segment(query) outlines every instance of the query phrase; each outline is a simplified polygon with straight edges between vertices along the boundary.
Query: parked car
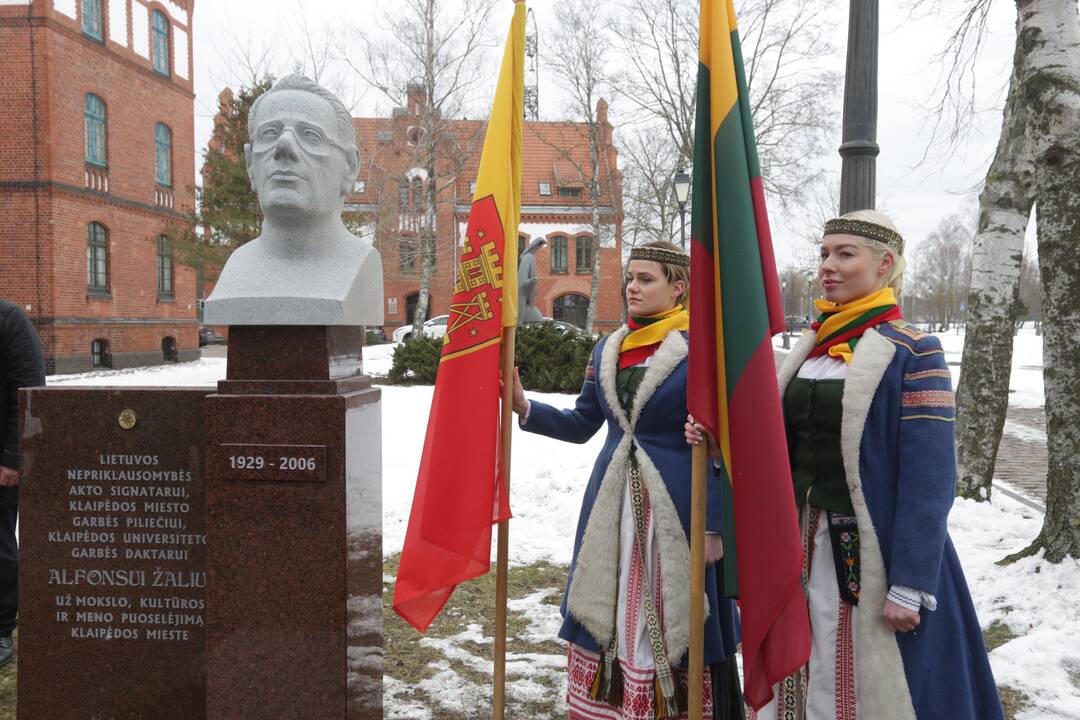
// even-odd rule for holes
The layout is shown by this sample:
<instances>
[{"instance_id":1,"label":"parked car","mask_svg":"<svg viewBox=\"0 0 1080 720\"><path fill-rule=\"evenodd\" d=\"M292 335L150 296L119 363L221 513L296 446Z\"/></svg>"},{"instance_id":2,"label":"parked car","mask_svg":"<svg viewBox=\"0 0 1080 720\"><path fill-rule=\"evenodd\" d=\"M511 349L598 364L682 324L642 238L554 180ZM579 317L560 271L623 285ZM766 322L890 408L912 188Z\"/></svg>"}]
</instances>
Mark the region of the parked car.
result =
<instances>
[{"instance_id":1,"label":"parked car","mask_svg":"<svg viewBox=\"0 0 1080 720\"><path fill-rule=\"evenodd\" d=\"M422 327L422 334L425 336L439 338L445 336L446 332L449 315L444 314L427 320ZM394 343L399 343L409 339L412 335L413 331L413 325L402 325L394 331L392 337Z\"/></svg>"},{"instance_id":2,"label":"parked car","mask_svg":"<svg viewBox=\"0 0 1080 720\"><path fill-rule=\"evenodd\" d=\"M563 334L571 333L572 334L586 334L583 329L571 323L564 321L545 317L542 321L552 323Z\"/></svg>"},{"instance_id":3,"label":"parked car","mask_svg":"<svg viewBox=\"0 0 1080 720\"><path fill-rule=\"evenodd\" d=\"M800 330L806 329L810 327L810 323L806 318L795 316L788 316L785 318L786 324L786 328L788 332L794 332Z\"/></svg>"},{"instance_id":4,"label":"parked car","mask_svg":"<svg viewBox=\"0 0 1080 720\"><path fill-rule=\"evenodd\" d=\"M224 342L224 337L215 333L212 327L208 326L201 326L198 330L198 343L200 347Z\"/></svg>"}]
</instances>

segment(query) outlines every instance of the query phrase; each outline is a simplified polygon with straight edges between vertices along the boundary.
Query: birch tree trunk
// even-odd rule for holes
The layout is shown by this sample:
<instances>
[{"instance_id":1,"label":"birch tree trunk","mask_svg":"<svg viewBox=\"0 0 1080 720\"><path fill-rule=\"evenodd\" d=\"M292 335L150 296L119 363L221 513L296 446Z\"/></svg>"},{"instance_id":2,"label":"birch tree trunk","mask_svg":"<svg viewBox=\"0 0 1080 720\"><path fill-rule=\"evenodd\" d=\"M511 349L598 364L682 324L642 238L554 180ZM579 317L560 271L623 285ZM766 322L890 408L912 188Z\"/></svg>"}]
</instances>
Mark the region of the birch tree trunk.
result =
<instances>
[{"instance_id":1,"label":"birch tree trunk","mask_svg":"<svg viewBox=\"0 0 1080 720\"><path fill-rule=\"evenodd\" d=\"M1038 220L1039 261L1043 287L1044 378L1048 440L1047 508L1042 532L1025 553L1045 549L1045 559L1056 563L1068 556L1080 559L1080 141L1080 17L1076 0L1018 0L1021 43L1028 55L1024 65L1024 98L1029 116L1028 134L1033 150Z\"/></svg>"},{"instance_id":2,"label":"birch tree trunk","mask_svg":"<svg viewBox=\"0 0 1080 720\"><path fill-rule=\"evenodd\" d=\"M1013 346L1012 324L1017 300L1025 233L1033 202L1033 170L1029 148L1025 140L1026 110L1023 100L1023 70L1026 57L1019 19L1013 67L998 145L979 199L979 220L973 246L971 283L967 303L967 320L962 369L957 392L957 444L958 494L983 501L990 498L994 468L1007 408Z\"/></svg>"},{"instance_id":3,"label":"birch tree trunk","mask_svg":"<svg viewBox=\"0 0 1080 720\"><path fill-rule=\"evenodd\" d=\"M590 296L587 310L585 328L586 332L592 333L597 314L600 286L600 270L601 226L599 209L601 185L599 174L600 135L605 133L606 128L600 127L595 116L591 119L589 130L590 176L589 188L592 232L592 273L590 285ZM604 140L606 149L606 136Z\"/></svg>"}]
</instances>

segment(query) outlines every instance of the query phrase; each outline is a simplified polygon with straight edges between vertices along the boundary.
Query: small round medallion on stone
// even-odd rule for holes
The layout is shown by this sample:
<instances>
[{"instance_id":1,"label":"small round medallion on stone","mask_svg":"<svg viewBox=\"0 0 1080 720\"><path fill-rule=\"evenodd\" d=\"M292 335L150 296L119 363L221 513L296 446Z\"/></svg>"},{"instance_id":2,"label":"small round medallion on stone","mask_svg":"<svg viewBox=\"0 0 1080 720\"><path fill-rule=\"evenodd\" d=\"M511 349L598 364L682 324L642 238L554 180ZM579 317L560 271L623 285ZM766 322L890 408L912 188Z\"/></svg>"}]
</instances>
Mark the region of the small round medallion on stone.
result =
<instances>
[{"instance_id":1,"label":"small round medallion on stone","mask_svg":"<svg viewBox=\"0 0 1080 720\"><path fill-rule=\"evenodd\" d=\"M134 410L130 409L123 409L118 418L118 423L123 429L128 430L132 429L137 424L137 416Z\"/></svg>"}]
</instances>

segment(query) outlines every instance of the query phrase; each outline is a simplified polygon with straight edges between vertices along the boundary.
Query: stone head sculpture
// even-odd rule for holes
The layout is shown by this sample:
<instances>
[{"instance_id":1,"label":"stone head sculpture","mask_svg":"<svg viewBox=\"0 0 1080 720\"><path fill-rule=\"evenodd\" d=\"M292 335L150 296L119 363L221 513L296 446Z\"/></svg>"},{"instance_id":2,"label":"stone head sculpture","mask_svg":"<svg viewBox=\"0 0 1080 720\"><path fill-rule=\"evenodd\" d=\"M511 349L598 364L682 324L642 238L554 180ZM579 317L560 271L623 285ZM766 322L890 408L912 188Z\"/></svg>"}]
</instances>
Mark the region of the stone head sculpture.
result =
<instances>
[{"instance_id":1,"label":"stone head sculpture","mask_svg":"<svg viewBox=\"0 0 1080 720\"><path fill-rule=\"evenodd\" d=\"M351 235L340 217L361 165L351 113L335 95L302 75L285 76L252 104L248 119L249 141L245 146L245 160L253 191L257 193L264 220L259 237L237 248L226 263L211 298L206 301L204 321L209 324L298 325L377 325L382 323L382 262L370 242Z\"/></svg>"},{"instance_id":2,"label":"stone head sculpture","mask_svg":"<svg viewBox=\"0 0 1080 720\"><path fill-rule=\"evenodd\" d=\"M359 170L360 158L350 112L335 95L307 78L290 74L253 102L248 119L249 142L244 147L247 170L264 215L288 219L309 216L340 215L346 194L350 192Z\"/></svg>"}]
</instances>

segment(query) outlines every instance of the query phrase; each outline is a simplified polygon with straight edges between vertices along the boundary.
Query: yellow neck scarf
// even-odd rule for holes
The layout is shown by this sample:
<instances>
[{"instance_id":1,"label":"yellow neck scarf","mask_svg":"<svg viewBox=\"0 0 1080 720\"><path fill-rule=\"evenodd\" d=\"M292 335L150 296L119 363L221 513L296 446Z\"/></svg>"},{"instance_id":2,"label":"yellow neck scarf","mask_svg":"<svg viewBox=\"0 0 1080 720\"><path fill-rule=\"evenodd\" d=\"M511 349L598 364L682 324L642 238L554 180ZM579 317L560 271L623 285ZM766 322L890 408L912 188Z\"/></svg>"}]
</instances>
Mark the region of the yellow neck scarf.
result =
<instances>
[{"instance_id":1,"label":"yellow neck scarf","mask_svg":"<svg viewBox=\"0 0 1080 720\"><path fill-rule=\"evenodd\" d=\"M894 291L890 286L876 292L844 304L838 304L823 300L815 300L815 306L821 316L816 324L816 343L814 355L827 353L830 357L843 359L845 363L850 364L856 341L866 329L889 319L885 314L889 308L895 308L897 304Z\"/></svg>"},{"instance_id":2,"label":"yellow neck scarf","mask_svg":"<svg viewBox=\"0 0 1080 720\"><path fill-rule=\"evenodd\" d=\"M625 336L620 346L620 352L625 352L632 349L651 345L661 342L669 332L675 331L688 330L689 326L688 311L681 305L677 305L673 308L664 312L649 316L641 316L645 319L656 321L632 331Z\"/></svg>"}]
</instances>

